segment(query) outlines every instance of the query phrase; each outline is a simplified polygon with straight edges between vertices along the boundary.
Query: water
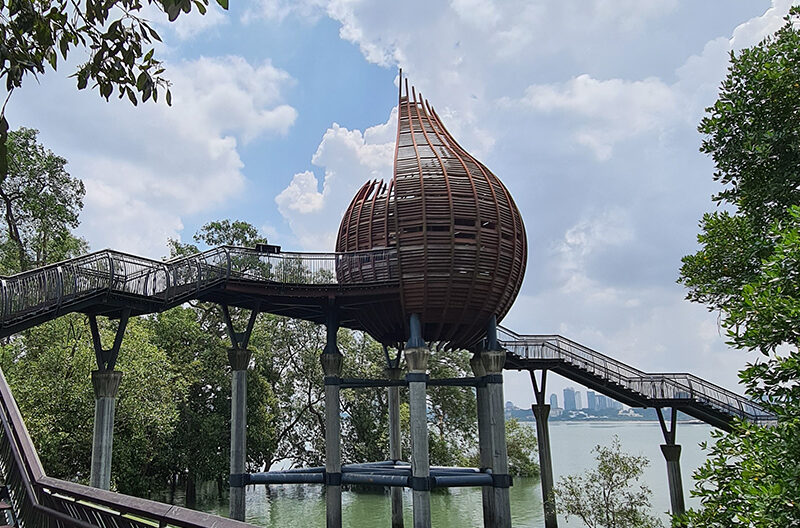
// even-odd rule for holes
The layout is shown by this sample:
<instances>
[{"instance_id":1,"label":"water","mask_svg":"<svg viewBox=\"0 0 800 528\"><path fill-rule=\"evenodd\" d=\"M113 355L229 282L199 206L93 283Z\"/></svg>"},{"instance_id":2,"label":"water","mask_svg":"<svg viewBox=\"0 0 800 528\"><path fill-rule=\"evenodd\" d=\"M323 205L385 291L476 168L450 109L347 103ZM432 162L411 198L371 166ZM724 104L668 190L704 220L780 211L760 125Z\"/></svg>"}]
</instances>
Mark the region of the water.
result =
<instances>
[{"instance_id":1,"label":"water","mask_svg":"<svg viewBox=\"0 0 800 528\"><path fill-rule=\"evenodd\" d=\"M665 512L662 516L666 526L669 503L665 463L659 447L663 440L659 424L655 422L552 422L550 427L554 473L556 480L562 475L582 473L596 465L591 449L597 444L609 444L614 435L619 436L623 451L647 457L652 463L645 470L643 479L653 492L652 500L654 512ZM321 485L286 485L271 486L268 492L264 486L250 486L247 491L247 522L263 527L323 527L325 523L325 503ZM433 492L431 500L433 526L439 528L468 528L482 526L481 492L479 488L454 488L445 493ZM343 496L343 524L349 528L371 528L390 525L390 505L388 493L357 493L344 491ZM512 523L515 528L543 528L541 490L538 479L516 479L511 489ZM689 497L688 489L692 487L691 473L705 460L704 452L697 446L700 442L710 440L711 427L704 424L678 423L677 442L683 446L681 460L683 479L688 508L697 503ZM201 509L225 516L227 512L227 502L214 501L198 505ZM404 509L407 526L411 526L411 491L404 490ZM559 526L581 527L582 523L574 519L568 524L560 515Z\"/></svg>"}]
</instances>

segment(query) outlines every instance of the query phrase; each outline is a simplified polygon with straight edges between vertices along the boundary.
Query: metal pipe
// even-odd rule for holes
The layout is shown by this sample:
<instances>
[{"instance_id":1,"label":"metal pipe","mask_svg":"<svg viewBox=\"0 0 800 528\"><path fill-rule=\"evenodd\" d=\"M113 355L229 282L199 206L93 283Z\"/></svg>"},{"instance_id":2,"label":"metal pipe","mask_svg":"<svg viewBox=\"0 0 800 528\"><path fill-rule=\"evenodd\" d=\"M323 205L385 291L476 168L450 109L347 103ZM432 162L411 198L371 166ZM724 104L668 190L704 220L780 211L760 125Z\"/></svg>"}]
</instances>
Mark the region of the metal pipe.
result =
<instances>
[{"instance_id":1,"label":"metal pipe","mask_svg":"<svg viewBox=\"0 0 800 528\"><path fill-rule=\"evenodd\" d=\"M249 475L249 484L263 484L267 485L272 484L320 484L324 483L324 475L322 472L308 473L269 472L268 472L264 473L253 473Z\"/></svg>"}]
</instances>

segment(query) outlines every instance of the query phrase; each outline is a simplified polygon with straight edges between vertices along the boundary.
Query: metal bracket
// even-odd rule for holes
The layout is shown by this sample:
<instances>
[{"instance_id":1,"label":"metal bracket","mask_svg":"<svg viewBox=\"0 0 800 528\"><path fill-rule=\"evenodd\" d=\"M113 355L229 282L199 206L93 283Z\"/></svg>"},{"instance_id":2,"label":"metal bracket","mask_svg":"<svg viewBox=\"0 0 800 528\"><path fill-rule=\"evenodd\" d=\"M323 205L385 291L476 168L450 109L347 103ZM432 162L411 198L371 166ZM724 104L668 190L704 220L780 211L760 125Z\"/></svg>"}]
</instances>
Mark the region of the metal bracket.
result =
<instances>
[{"instance_id":1,"label":"metal bracket","mask_svg":"<svg viewBox=\"0 0 800 528\"><path fill-rule=\"evenodd\" d=\"M661 407L657 407L656 410L659 421L666 444L675 446L677 417L677 410L675 407L671 407L670 426L668 429L666 423Z\"/></svg>"},{"instance_id":2,"label":"metal bracket","mask_svg":"<svg viewBox=\"0 0 800 528\"><path fill-rule=\"evenodd\" d=\"M513 484L513 480L511 476L507 474L496 474L492 473L492 486L496 488L510 488Z\"/></svg>"},{"instance_id":3,"label":"metal bracket","mask_svg":"<svg viewBox=\"0 0 800 528\"><path fill-rule=\"evenodd\" d=\"M391 358L388 351L389 345L383 343L382 346L388 369L392 369L399 368L402 354L402 350L399 346L397 349L397 354L395 358Z\"/></svg>"},{"instance_id":4,"label":"metal bracket","mask_svg":"<svg viewBox=\"0 0 800 528\"><path fill-rule=\"evenodd\" d=\"M250 481L250 474L246 473L240 473L236 474L230 474L230 487L245 487Z\"/></svg>"},{"instance_id":5,"label":"metal bracket","mask_svg":"<svg viewBox=\"0 0 800 528\"><path fill-rule=\"evenodd\" d=\"M242 332L235 331L229 308L226 304L222 304L221 307L224 319L233 348L242 349L247 349L254 325L259 311L256 309L252 309L250 315L246 329Z\"/></svg>"},{"instance_id":6,"label":"metal bracket","mask_svg":"<svg viewBox=\"0 0 800 528\"><path fill-rule=\"evenodd\" d=\"M529 371L534 393L536 401L538 405L542 405L546 403L545 399L546 387L547 369L542 369L541 379L538 383L535 374L535 370L531 370Z\"/></svg>"},{"instance_id":7,"label":"metal bracket","mask_svg":"<svg viewBox=\"0 0 800 528\"><path fill-rule=\"evenodd\" d=\"M117 359L131 311L130 307L126 307L122 311L112 347L109 349L103 349L96 315L93 314L89 315L89 320L93 346L95 353L98 370L114 370Z\"/></svg>"},{"instance_id":8,"label":"metal bracket","mask_svg":"<svg viewBox=\"0 0 800 528\"><path fill-rule=\"evenodd\" d=\"M412 476L408 478L408 487L410 487L415 491L430 491L433 487L434 482L432 477L416 477Z\"/></svg>"},{"instance_id":9,"label":"metal bracket","mask_svg":"<svg viewBox=\"0 0 800 528\"><path fill-rule=\"evenodd\" d=\"M342 473L324 472L323 475L323 480L325 485L336 486L341 486L342 482Z\"/></svg>"},{"instance_id":10,"label":"metal bracket","mask_svg":"<svg viewBox=\"0 0 800 528\"><path fill-rule=\"evenodd\" d=\"M429 375L424 373L417 372L413 372L407 374L405 378L407 382L420 382L427 383L429 380Z\"/></svg>"}]
</instances>

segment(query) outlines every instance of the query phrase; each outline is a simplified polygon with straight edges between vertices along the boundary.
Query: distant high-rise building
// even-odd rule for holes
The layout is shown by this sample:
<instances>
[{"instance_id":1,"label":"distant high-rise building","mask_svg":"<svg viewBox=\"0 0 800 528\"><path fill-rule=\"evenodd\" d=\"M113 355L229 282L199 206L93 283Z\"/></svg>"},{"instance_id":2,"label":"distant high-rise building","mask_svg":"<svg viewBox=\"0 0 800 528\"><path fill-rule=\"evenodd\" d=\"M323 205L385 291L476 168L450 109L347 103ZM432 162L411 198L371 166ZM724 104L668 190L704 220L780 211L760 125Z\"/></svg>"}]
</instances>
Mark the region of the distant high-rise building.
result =
<instances>
[{"instance_id":1,"label":"distant high-rise building","mask_svg":"<svg viewBox=\"0 0 800 528\"><path fill-rule=\"evenodd\" d=\"M581 393L580 391L576 391L575 394L575 400L576 410L580 410L583 409Z\"/></svg>"},{"instance_id":2,"label":"distant high-rise building","mask_svg":"<svg viewBox=\"0 0 800 528\"><path fill-rule=\"evenodd\" d=\"M553 394L550 395L550 405L552 409L560 408L558 406L558 400L557 395L553 393Z\"/></svg>"},{"instance_id":3,"label":"distant high-rise building","mask_svg":"<svg viewBox=\"0 0 800 528\"><path fill-rule=\"evenodd\" d=\"M599 410L603 410L608 408L608 399L603 395L598 395L596 396L597 404L597 409Z\"/></svg>"},{"instance_id":4,"label":"distant high-rise building","mask_svg":"<svg viewBox=\"0 0 800 528\"><path fill-rule=\"evenodd\" d=\"M575 391L573 387L568 387L563 390L564 402L564 411L576 410Z\"/></svg>"},{"instance_id":5,"label":"distant high-rise building","mask_svg":"<svg viewBox=\"0 0 800 528\"><path fill-rule=\"evenodd\" d=\"M597 410L596 394L592 391L587 391L587 406L588 410Z\"/></svg>"}]
</instances>

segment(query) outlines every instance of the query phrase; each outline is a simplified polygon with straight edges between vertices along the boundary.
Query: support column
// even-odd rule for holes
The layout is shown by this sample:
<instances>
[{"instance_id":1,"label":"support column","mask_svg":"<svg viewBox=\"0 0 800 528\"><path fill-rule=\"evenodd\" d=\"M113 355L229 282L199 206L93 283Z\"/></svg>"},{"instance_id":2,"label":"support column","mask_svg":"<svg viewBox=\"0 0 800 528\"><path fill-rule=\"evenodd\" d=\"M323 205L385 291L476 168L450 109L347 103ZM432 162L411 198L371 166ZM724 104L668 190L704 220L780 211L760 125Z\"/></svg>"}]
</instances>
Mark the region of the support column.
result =
<instances>
[{"instance_id":1,"label":"support column","mask_svg":"<svg viewBox=\"0 0 800 528\"><path fill-rule=\"evenodd\" d=\"M680 464L680 460L681 446L675 443L677 419L677 409L673 407L671 411L670 427L668 428L661 408L656 409L659 420L666 443L661 445L660 447L666 461L669 493L670 493L671 510L673 515L681 515L685 513L685 505Z\"/></svg>"},{"instance_id":2,"label":"support column","mask_svg":"<svg viewBox=\"0 0 800 528\"><path fill-rule=\"evenodd\" d=\"M400 395L398 386L392 386L387 388L389 428L389 458L395 461L402 460L401 444L400 415ZM403 505L402 488L395 486L390 488L391 500L391 524L392 528L404 528L403 511ZM398 380L402 378L402 369L395 363L386 369L386 375L388 379L394 380Z\"/></svg>"},{"instance_id":3,"label":"support column","mask_svg":"<svg viewBox=\"0 0 800 528\"><path fill-rule=\"evenodd\" d=\"M483 365L480 352L476 351L470 359L470 365L475 377L483 380L476 388L477 411L478 416L479 450L479 461L482 470L492 469L492 439L490 427L489 408L489 403L487 391L487 385L485 381L486 371ZM491 528L495 527L494 516L494 491L492 486L482 486L483 524L485 528Z\"/></svg>"},{"instance_id":4,"label":"support column","mask_svg":"<svg viewBox=\"0 0 800 528\"><path fill-rule=\"evenodd\" d=\"M231 477L229 503L229 518L244 521L246 512L245 503L245 481L244 476L246 472L247 450L246 444L247 436L247 372L252 354L248 349L236 348L229 348L227 353L232 373L230 457L230 473Z\"/></svg>"},{"instance_id":5,"label":"support column","mask_svg":"<svg viewBox=\"0 0 800 528\"><path fill-rule=\"evenodd\" d=\"M428 376L427 371L428 361L430 353L422 337L421 324L417 314L412 314L410 321L410 338L405 348L405 354L408 371L406 378L408 382L411 438L412 450L411 458L412 472L413 528L431 528L430 481L430 469L427 418L427 402L426 393Z\"/></svg>"},{"instance_id":6,"label":"support column","mask_svg":"<svg viewBox=\"0 0 800 528\"><path fill-rule=\"evenodd\" d=\"M91 335L98 369L91 372L91 377L95 398L95 407L92 452L90 471L90 485L105 490L110 489L113 446L113 436L116 400L119 387L122 376L122 372L114 370L124 334L130 315L130 309L124 309L121 313L113 344L110 349L103 349L97 320L95 315L90 315L89 319Z\"/></svg>"},{"instance_id":7,"label":"support column","mask_svg":"<svg viewBox=\"0 0 800 528\"><path fill-rule=\"evenodd\" d=\"M229 518L244 522L246 514L246 491L247 475L246 471L247 455L247 372L251 358L251 353L248 349L249 340L258 314L258 309L251 310L246 329L242 332L235 331L233 323L228 306L223 304L221 309L232 345L228 350L229 365L232 372L231 385L230 473Z\"/></svg>"},{"instance_id":8,"label":"support column","mask_svg":"<svg viewBox=\"0 0 800 528\"><path fill-rule=\"evenodd\" d=\"M490 413L490 427L492 439L492 461L495 515L495 526L499 528L511 528L511 522L509 488L512 480L508 474L508 462L505 432L504 400L502 371L505 361L505 351L500 348L496 336L496 318L492 316L487 332L487 349L482 354L483 365L486 371L487 389Z\"/></svg>"},{"instance_id":9,"label":"support column","mask_svg":"<svg viewBox=\"0 0 800 528\"><path fill-rule=\"evenodd\" d=\"M331 306L328 311L326 327L327 331L327 341L321 359L324 376L325 390L325 462L326 524L327 528L341 528L342 524L341 456L341 426L340 389L342 365L342 355L337 347L338 315L335 308Z\"/></svg>"},{"instance_id":10,"label":"support column","mask_svg":"<svg viewBox=\"0 0 800 528\"><path fill-rule=\"evenodd\" d=\"M95 396L95 408L90 480L90 486L106 490L110 490L111 468L113 445L113 435L116 399L123 372L113 370L95 370L90 373Z\"/></svg>"},{"instance_id":11,"label":"support column","mask_svg":"<svg viewBox=\"0 0 800 528\"><path fill-rule=\"evenodd\" d=\"M531 406L536 422L542 493L545 522L545 528L557 528L557 520L554 493L553 475L549 431L549 419L550 405L544 403L546 390L546 378L547 370L542 370L541 384L537 383L534 371L530 372L536 403Z\"/></svg>"}]
</instances>

